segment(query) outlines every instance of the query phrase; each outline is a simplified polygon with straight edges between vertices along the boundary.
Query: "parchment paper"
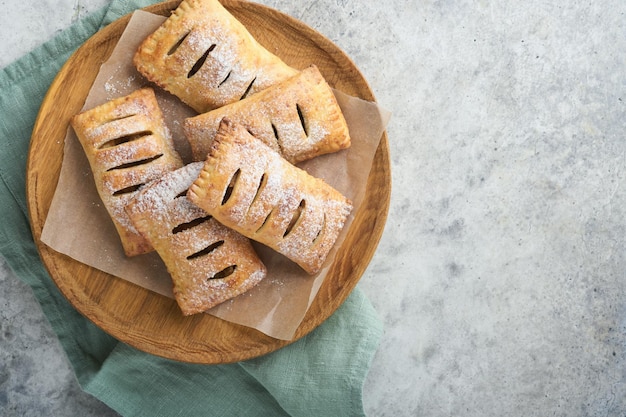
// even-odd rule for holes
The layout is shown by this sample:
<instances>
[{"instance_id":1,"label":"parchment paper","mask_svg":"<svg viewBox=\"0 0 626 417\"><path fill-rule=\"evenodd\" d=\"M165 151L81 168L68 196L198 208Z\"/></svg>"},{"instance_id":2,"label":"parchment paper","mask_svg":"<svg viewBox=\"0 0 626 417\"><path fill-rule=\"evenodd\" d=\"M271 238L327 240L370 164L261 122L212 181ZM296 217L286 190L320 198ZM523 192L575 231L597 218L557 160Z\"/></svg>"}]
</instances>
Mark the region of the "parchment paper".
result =
<instances>
[{"instance_id":1,"label":"parchment paper","mask_svg":"<svg viewBox=\"0 0 626 417\"><path fill-rule=\"evenodd\" d=\"M348 123L353 145L347 150L313 159L298 165L313 175L322 178L353 201L354 209L324 267L317 275L310 276L292 262L260 244L254 245L268 270L267 278L250 291L206 312L228 321L254 328L274 338L291 340L323 281L337 251L341 245L363 198L371 164L383 132L390 115L372 103L334 91ZM64 146L64 156L59 180L42 234L41 240L53 249L88 265L167 297L173 298L171 278L156 252L131 258L126 257L112 222L97 193L87 159L72 129L68 128ZM114 98L126 95L139 88L151 85L132 67L132 56L142 40L150 34L164 21L164 17L136 10L108 62L103 64L82 109L90 109ZM154 87L167 124L173 135L177 149L185 162L190 162L190 148L182 131L183 119L197 114L167 92Z\"/></svg>"}]
</instances>

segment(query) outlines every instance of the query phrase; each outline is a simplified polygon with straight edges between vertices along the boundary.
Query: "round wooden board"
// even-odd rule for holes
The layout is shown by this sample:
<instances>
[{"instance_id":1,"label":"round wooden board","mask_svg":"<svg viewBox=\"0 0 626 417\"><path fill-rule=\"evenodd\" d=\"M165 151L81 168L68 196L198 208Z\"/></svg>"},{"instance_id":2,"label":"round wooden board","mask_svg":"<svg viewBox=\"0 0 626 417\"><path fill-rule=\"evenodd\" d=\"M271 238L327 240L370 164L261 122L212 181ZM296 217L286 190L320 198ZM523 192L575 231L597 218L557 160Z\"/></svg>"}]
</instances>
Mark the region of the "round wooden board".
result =
<instances>
[{"instance_id":1,"label":"round wooden board","mask_svg":"<svg viewBox=\"0 0 626 417\"><path fill-rule=\"evenodd\" d=\"M80 111L101 64L108 58L130 19L128 14L95 34L72 55L53 82L43 102L33 131L27 167L27 195L33 235L44 264L62 293L76 309L112 336L145 352L180 361L209 364L227 363L253 358L276 350L306 335L330 316L345 300L356 285L371 259L382 234L388 211L391 189L389 149L386 133L382 136L369 177L365 201L358 211L328 275L295 335L292 341L277 340L251 328L230 323L206 314L183 317L175 301L83 264L52 250L40 241L45 220L54 194L62 163L64 138L72 116ZM329 40L301 22L266 6L239 0L222 0L226 8L246 26L259 42L296 68L303 68L312 63L316 64L331 86L348 94L373 101L374 97L367 83L351 60ZM173 0L146 7L146 11L166 16L179 5L180 0Z\"/></svg>"}]
</instances>

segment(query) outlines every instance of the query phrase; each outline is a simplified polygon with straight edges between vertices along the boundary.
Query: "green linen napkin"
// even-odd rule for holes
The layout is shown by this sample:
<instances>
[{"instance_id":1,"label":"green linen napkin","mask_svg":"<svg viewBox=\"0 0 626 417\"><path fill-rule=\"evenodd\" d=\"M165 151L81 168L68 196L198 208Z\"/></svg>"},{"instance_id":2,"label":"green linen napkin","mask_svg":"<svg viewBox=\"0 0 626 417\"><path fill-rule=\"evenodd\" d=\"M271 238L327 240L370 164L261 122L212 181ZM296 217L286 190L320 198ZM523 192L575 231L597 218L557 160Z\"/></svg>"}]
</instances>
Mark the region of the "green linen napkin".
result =
<instances>
[{"instance_id":1,"label":"green linen napkin","mask_svg":"<svg viewBox=\"0 0 626 417\"><path fill-rule=\"evenodd\" d=\"M124 416L276 416L363 416L362 386L382 333L380 320L368 300L357 288L335 314L309 335L279 351L248 361L225 365L198 365L176 362L144 353L112 338L78 313L62 296L42 265L30 232L25 193L25 174L30 135L41 102L54 77L74 50L99 29L132 10L154 3L149 0L113 0L110 5L77 23L37 49L2 70L0 74L0 213L3 225L0 229L0 252L16 275L31 287L67 355L82 388Z\"/></svg>"}]
</instances>

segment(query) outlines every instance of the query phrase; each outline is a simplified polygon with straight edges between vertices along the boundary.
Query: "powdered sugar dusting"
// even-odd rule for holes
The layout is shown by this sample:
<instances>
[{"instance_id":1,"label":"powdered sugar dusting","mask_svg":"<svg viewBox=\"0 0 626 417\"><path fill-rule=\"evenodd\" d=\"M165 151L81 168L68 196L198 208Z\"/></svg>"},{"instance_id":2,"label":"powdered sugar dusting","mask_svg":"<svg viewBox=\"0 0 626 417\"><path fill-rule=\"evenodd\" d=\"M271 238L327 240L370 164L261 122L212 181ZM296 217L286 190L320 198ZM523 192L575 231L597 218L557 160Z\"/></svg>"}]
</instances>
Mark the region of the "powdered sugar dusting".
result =
<instances>
[{"instance_id":1,"label":"powdered sugar dusting","mask_svg":"<svg viewBox=\"0 0 626 417\"><path fill-rule=\"evenodd\" d=\"M337 191L321 180L313 177L284 160L281 156L253 137L242 126L226 122L222 124L217 139L204 167L202 180L196 182L196 187L190 196L193 202L212 214L221 222L247 236L271 247L297 263L311 274L318 270L332 247L352 207L350 202ZM220 190L225 190L231 178L237 170L241 171L238 182L226 204L222 205L224 196ZM291 231L286 232L302 201L305 208ZM264 173L267 177L267 184L257 191L260 177ZM280 179L273 178L278 174Z\"/></svg>"},{"instance_id":2,"label":"powdered sugar dusting","mask_svg":"<svg viewBox=\"0 0 626 417\"><path fill-rule=\"evenodd\" d=\"M144 240L134 227L125 210L127 203L136 194L136 189L170 171L182 166L182 162L174 150L172 141L159 110L154 93L151 89L141 89L127 96L118 98L86 111L75 117L72 124L89 160L99 194L121 237L126 249L128 243L124 237L128 234L134 235L133 240L140 241ZM127 141L116 142L127 136ZM140 247L149 247L146 243Z\"/></svg>"},{"instance_id":3,"label":"powdered sugar dusting","mask_svg":"<svg viewBox=\"0 0 626 417\"><path fill-rule=\"evenodd\" d=\"M106 93L109 100L113 99L127 92L134 86L137 78L133 75L126 77L117 77L114 72L104 84L103 88Z\"/></svg>"},{"instance_id":4,"label":"powdered sugar dusting","mask_svg":"<svg viewBox=\"0 0 626 417\"><path fill-rule=\"evenodd\" d=\"M347 147L350 143L347 127L345 120L329 86L323 79L317 68L311 67L285 81L244 100L211 111L186 120L185 131L189 139L196 160L203 160L216 134L221 120L225 117L242 125L257 138L273 149L280 152L285 159L294 164L317 156Z\"/></svg>"},{"instance_id":5,"label":"powdered sugar dusting","mask_svg":"<svg viewBox=\"0 0 626 417\"><path fill-rule=\"evenodd\" d=\"M164 261L172 276L174 284L174 295L184 314L198 313L246 291L265 277L266 270L254 251L248 239L227 228L208 216L206 212L191 203L183 194L193 182L201 171L203 163L195 163L166 174L142 190L129 205L127 209L137 226L148 238ZM232 268L231 274L221 278L214 278L216 274ZM201 256L193 256L208 248L214 248ZM189 223L197 219L204 220L196 224ZM179 226L186 224L180 231Z\"/></svg>"},{"instance_id":6,"label":"powdered sugar dusting","mask_svg":"<svg viewBox=\"0 0 626 417\"><path fill-rule=\"evenodd\" d=\"M264 89L293 75L297 72L257 43L244 26L229 13L218 1L202 4L194 4L183 2L173 15L164 23L162 27L146 39L135 58L138 70L147 78L155 82L178 97L199 112L204 112L239 100L253 80L259 84L252 86L251 93ZM189 33L182 43L170 54L171 49L179 39L169 35ZM195 64L203 64L198 68L194 68ZM193 67L194 73L189 71Z\"/></svg>"}]
</instances>

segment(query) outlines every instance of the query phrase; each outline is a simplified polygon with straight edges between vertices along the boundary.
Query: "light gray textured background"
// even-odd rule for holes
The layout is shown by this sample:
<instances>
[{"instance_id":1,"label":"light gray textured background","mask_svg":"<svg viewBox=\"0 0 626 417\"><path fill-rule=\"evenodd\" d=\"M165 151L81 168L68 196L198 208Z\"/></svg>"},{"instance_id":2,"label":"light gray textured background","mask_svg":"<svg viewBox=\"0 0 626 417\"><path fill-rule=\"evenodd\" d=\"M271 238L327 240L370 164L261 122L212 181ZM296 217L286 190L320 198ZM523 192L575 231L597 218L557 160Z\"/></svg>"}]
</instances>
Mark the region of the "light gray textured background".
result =
<instances>
[{"instance_id":1,"label":"light gray textured background","mask_svg":"<svg viewBox=\"0 0 626 417\"><path fill-rule=\"evenodd\" d=\"M371 85L380 104L394 113L388 129L392 156L393 194L387 227L378 250L360 284L384 320L385 333L364 388L366 412L374 416L626 416L626 254L625 250L626 148L624 130L626 91L626 3L621 0L548 2L538 0L498 2L460 0L312 1L262 0L266 4L302 20L334 41L351 56ZM31 291L4 267L0 267L0 407L10 416L115 416L106 407L81 392ZM21 0L18 7L1 0L0 33L2 40L2 67L108 0Z\"/></svg>"}]
</instances>

